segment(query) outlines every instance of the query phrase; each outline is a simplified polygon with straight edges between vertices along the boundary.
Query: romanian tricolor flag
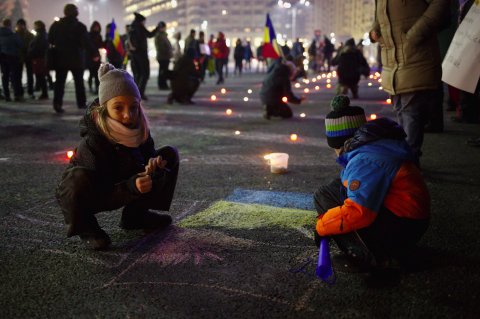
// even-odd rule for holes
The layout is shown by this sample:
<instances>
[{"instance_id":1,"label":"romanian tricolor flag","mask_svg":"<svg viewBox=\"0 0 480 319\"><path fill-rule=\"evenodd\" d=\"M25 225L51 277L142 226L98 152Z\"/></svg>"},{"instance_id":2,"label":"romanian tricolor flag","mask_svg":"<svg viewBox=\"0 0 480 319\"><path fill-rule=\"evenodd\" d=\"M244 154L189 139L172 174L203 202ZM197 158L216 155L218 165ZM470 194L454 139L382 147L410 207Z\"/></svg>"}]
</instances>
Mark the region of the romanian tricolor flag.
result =
<instances>
[{"instance_id":1,"label":"romanian tricolor flag","mask_svg":"<svg viewBox=\"0 0 480 319\"><path fill-rule=\"evenodd\" d=\"M109 35L112 40L113 45L117 51L122 55L120 56L125 56L125 51L116 26L114 19L112 19L112 22L110 28L110 33Z\"/></svg>"},{"instance_id":2,"label":"romanian tricolor flag","mask_svg":"<svg viewBox=\"0 0 480 319\"><path fill-rule=\"evenodd\" d=\"M264 31L264 44L262 52L262 56L266 58L271 58L276 59L280 57L282 53L282 52L278 46L278 44L276 38L276 34L272 23L269 14L267 14L266 19L266 23Z\"/></svg>"}]
</instances>

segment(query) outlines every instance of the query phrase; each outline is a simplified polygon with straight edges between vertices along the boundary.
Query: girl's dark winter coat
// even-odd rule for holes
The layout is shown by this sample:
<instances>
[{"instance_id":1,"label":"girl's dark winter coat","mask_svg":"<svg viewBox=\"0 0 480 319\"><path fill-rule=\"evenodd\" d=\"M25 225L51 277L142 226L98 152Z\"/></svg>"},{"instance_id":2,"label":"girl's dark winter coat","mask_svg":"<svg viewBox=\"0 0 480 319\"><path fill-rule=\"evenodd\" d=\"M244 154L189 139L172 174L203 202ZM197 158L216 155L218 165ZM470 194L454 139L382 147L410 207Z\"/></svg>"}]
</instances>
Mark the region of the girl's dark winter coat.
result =
<instances>
[{"instance_id":1,"label":"girl's dark winter coat","mask_svg":"<svg viewBox=\"0 0 480 319\"><path fill-rule=\"evenodd\" d=\"M138 211L149 209L169 210L175 188L179 162L178 153L175 148L168 146L155 150L153 140L150 135L144 143L137 148L130 148L120 144L111 142L97 127L92 117L91 109L99 104L97 99L89 107L84 117L80 122L80 134L82 139L75 151L57 189L56 196L62 209L67 227L67 237L80 234L87 229L91 229L97 220L92 215L102 211L114 210L125 206ZM152 190L144 195L137 190L135 183L138 174L144 172L149 159L160 155L167 163L166 169L159 171L158 169L152 176Z\"/></svg>"}]
</instances>

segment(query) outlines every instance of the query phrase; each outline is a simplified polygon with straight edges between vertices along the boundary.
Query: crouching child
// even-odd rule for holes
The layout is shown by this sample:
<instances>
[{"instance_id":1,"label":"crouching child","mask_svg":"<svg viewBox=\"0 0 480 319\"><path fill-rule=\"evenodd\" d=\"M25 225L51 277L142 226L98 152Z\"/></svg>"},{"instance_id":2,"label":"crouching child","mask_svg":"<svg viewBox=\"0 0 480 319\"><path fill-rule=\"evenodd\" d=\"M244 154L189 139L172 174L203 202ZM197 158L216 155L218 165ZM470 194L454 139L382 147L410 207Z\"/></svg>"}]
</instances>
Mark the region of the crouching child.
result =
<instances>
[{"instance_id":1,"label":"crouching child","mask_svg":"<svg viewBox=\"0 0 480 319\"><path fill-rule=\"evenodd\" d=\"M90 105L80 123L81 140L56 190L56 196L64 216L68 237L79 235L88 248L100 250L108 248L111 243L109 236L98 224L95 213L123 208L120 225L125 230L140 229L156 229L168 227L173 219L168 215L155 213L148 209L168 211L173 198L179 166L179 158L177 150L169 145L156 150L149 130L149 126L142 106L140 92L131 75L125 71L116 69L111 64L103 64L99 70L99 98Z\"/></svg>"},{"instance_id":2,"label":"crouching child","mask_svg":"<svg viewBox=\"0 0 480 319\"><path fill-rule=\"evenodd\" d=\"M429 223L430 207L430 199L428 190L421 174L415 163L415 159L405 139L406 135L402 127L395 122L386 118L382 118L367 122L363 108L349 105L350 101L347 96L341 95L334 98L331 103L332 111L327 114L325 121L327 141L329 146L334 149L338 156L337 161L343 168L339 178L319 188L314 194L314 203L318 213L315 236L318 245L321 237L328 236L334 240L339 248L357 265L363 268L375 269L388 267L394 264L402 263L427 229Z\"/></svg>"}]
</instances>

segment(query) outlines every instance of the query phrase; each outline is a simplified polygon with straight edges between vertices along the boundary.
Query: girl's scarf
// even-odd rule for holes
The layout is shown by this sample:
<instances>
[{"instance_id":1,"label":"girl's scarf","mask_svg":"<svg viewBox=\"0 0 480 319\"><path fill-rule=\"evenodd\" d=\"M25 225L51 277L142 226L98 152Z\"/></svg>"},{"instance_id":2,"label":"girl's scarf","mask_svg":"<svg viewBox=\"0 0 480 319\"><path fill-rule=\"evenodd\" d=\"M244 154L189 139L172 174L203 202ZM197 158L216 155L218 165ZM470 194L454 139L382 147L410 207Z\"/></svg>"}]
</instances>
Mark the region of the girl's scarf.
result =
<instances>
[{"instance_id":1,"label":"girl's scarf","mask_svg":"<svg viewBox=\"0 0 480 319\"><path fill-rule=\"evenodd\" d=\"M144 132L139 128L131 129L127 127L120 122L113 119L108 116L106 121L108 129L111 135L117 143L121 144L128 147L133 148L139 147L145 140Z\"/></svg>"}]
</instances>

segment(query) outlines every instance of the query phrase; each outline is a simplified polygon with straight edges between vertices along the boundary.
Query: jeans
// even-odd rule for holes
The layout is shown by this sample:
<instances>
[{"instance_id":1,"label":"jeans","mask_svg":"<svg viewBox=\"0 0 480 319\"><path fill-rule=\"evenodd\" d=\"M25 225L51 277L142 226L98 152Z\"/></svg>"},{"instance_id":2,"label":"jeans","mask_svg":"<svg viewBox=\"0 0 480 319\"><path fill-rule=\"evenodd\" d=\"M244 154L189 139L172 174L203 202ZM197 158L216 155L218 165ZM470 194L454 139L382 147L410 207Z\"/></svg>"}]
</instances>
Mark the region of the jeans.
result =
<instances>
[{"instance_id":1,"label":"jeans","mask_svg":"<svg viewBox=\"0 0 480 319\"><path fill-rule=\"evenodd\" d=\"M20 67L19 58L16 56L2 55L0 58L0 62L2 77L2 84L4 92L5 98L10 99L10 92L9 85L11 81L13 88L15 97L21 97L22 93L21 76L21 71Z\"/></svg>"},{"instance_id":2,"label":"jeans","mask_svg":"<svg viewBox=\"0 0 480 319\"><path fill-rule=\"evenodd\" d=\"M406 140L411 148L413 153L417 160L417 164L422 153L421 149L424 137L424 128L428 121L430 111L433 110L438 102L438 90L424 90L415 92L400 94L392 96L393 100L393 106L396 113L398 122L404 129L407 135Z\"/></svg>"}]
</instances>

